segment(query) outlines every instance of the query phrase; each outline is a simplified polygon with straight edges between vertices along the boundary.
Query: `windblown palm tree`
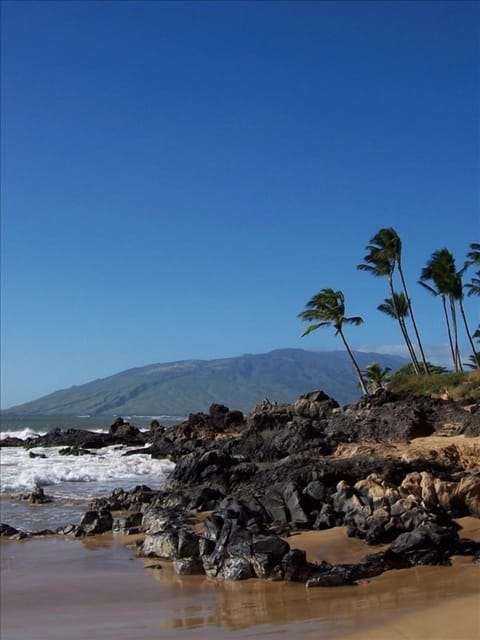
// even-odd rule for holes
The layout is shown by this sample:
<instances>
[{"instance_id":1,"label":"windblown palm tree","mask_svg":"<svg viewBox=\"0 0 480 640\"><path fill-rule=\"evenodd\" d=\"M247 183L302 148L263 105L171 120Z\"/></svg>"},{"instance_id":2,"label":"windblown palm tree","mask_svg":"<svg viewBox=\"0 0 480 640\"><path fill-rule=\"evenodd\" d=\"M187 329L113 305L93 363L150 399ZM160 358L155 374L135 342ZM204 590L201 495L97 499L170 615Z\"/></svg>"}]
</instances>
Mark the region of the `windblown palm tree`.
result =
<instances>
[{"instance_id":1,"label":"windblown palm tree","mask_svg":"<svg viewBox=\"0 0 480 640\"><path fill-rule=\"evenodd\" d=\"M468 361L463 363L464 365L465 366L469 368L474 369L480 368L480 351L476 351L468 357Z\"/></svg>"},{"instance_id":2,"label":"windblown palm tree","mask_svg":"<svg viewBox=\"0 0 480 640\"><path fill-rule=\"evenodd\" d=\"M370 392L374 392L385 387L385 385L390 378L389 373L391 369L389 367L383 368L376 362L374 362L368 365L362 373L366 381L367 387Z\"/></svg>"},{"instance_id":3,"label":"windblown palm tree","mask_svg":"<svg viewBox=\"0 0 480 640\"><path fill-rule=\"evenodd\" d=\"M405 320L408 317L409 311L407 300L403 292L393 292L392 298L386 298L383 303L378 306L377 309L388 316L397 320L410 356L414 370L418 374L418 362L416 359L414 349L407 331Z\"/></svg>"},{"instance_id":4,"label":"windblown palm tree","mask_svg":"<svg viewBox=\"0 0 480 640\"><path fill-rule=\"evenodd\" d=\"M472 352L473 361L477 363L477 368L480 368L480 361L473 341L473 337L470 331L463 303L464 299L464 290L465 288L462 281L462 271L458 271L455 286L452 293L453 293L454 297L458 304L464 325L465 330Z\"/></svg>"},{"instance_id":5,"label":"windblown palm tree","mask_svg":"<svg viewBox=\"0 0 480 640\"><path fill-rule=\"evenodd\" d=\"M331 327L335 328L335 335L339 335L351 360L357 374L362 392L368 396L368 391L359 366L345 337L343 330L343 325L352 324L357 326L363 323L363 318L358 316L350 317L345 317L345 301L343 292L329 288L324 288L311 298L307 304L305 310L297 315L304 321L312 323L302 334L303 337L320 328Z\"/></svg>"},{"instance_id":6,"label":"windblown palm tree","mask_svg":"<svg viewBox=\"0 0 480 640\"><path fill-rule=\"evenodd\" d=\"M472 295L479 296L480 294L480 269L472 278L470 283L465 284L465 288L467 289L467 296L474 296Z\"/></svg>"},{"instance_id":7,"label":"windblown palm tree","mask_svg":"<svg viewBox=\"0 0 480 640\"><path fill-rule=\"evenodd\" d=\"M472 265L480 265L480 243L470 243L470 250L467 254L466 259L464 266L464 269Z\"/></svg>"},{"instance_id":8,"label":"windblown palm tree","mask_svg":"<svg viewBox=\"0 0 480 640\"><path fill-rule=\"evenodd\" d=\"M420 338L408 292L402 266L401 255L402 245L401 240L396 231L392 228L382 228L371 239L366 248L367 253L364 257L364 262L356 266L360 270L367 271L373 275L387 277L392 300L395 304L394 282L393 281L395 268L397 268L399 273L406 302L420 351L424 371L428 374L428 365ZM412 347L409 351L414 369L418 375L420 372L419 362L412 344L410 338L405 339L405 332L408 337L408 330L404 322L404 328L401 327L402 333L406 342L408 341Z\"/></svg>"},{"instance_id":9,"label":"windblown palm tree","mask_svg":"<svg viewBox=\"0 0 480 640\"><path fill-rule=\"evenodd\" d=\"M470 250L467 254L463 270L464 272L470 265L480 265L480 243L470 243ZM470 282L465 284L463 288L467 290L467 297L476 296L480 296L480 269L472 277ZM480 369L480 355L473 345L473 339L479 340L480 336L480 326L475 332L470 340L470 344L472 345L473 353L473 361L471 356L470 358L471 362L475 363L475 361Z\"/></svg>"},{"instance_id":10,"label":"windblown palm tree","mask_svg":"<svg viewBox=\"0 0 480 640\"><path fill-rule=\"evenodd\" d=\"M465 330L466 335L472 351L474 362L477 362L476 350L471 332L469 328L464 306L464 289L468 290L468 296L475 292L475 281L471 284L463 285L462 278L465 271L469 264L473 264L477 259L480 264L480 251L476 252L474 247L479 246L474 243L470 245L471 249L464 266L461 270L457 272L453 255L446 248L440 251L434 252L427 267L434 283L436 284L439 291L442 290L449 300L454 342L454 346L456 354L458 369L462 369L458 346L455 305L458 304ZM477 280L473 277L473 281Z\"/></svg>"},{"instance_id":11,"label":"windblown palm tree","mask_svg":"<svg viewBox=\"0 0 480 640\"><path fill-rule=\"evenodd\" d=\"M422 270L419 283L431 293L436 296L440 296L442 303L447 328L447 332L455 371L462 371L458 343L458 333L455 302L461 295L462 286L460 277L456 270L455 261L453 256L448 249L444 248L433 253L426 265ZM447 300L449 305L450 317L447 308Z\"/></svg>"},{"instance_id":12,"label":"windblown palm tree","mask_svg":"<svg viewBox=\"0 0 480 640\"><path fill-rule=\"evenodd\" d=\"M469 361L463 364L468 367L473 369L480 368L480 351L474 347L473 354L469 356L468 360ZM480 343L480 325L473 334L472 339L479 343Z\"/></svg>"}]
</instances>

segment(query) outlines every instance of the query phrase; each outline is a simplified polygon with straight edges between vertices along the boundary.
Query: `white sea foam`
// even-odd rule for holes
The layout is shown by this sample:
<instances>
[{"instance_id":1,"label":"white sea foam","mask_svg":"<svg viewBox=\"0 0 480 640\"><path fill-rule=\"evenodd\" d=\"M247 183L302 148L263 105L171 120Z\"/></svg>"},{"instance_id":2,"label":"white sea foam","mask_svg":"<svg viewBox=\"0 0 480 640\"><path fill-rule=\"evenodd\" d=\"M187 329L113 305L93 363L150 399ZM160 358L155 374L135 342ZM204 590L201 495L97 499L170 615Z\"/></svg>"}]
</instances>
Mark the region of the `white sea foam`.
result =
<instances>
[{"instance_id":1,"label":"white sea foam","mask_svg":"<svg viewBox=\"0 0 480 640\"><path fill-rule=\"evenodd\" d=\"M7 431L1 430L0 433L0 437L1 439L9 437L14 437L19 438L23 440L29 437L36 437L40 435L46 435L47 431L40 432L28 427L20 430L5 430Z\"/></svg>"},{"instance_id":2,"label":"white sea foam","mask_svg":"<svg viewBox=\"0 0 480 640\"><path fill-rule=\"evenodd\" d=\"M136 414L132 416L132 418L153 419L158 419L156 420L165 419L178 421L182 421L187 419L187 416L170 415L166 414L158 415L138 415Z\"/></svg>"},{"instance_id":3,"label":"white sea foam","mask_svg":"<svg viewBox=\"0 0 480 640\"><path fill-rule=\"evenodd\" d=\"M6 495L30 490L36 486L44 487L66 483L95 483L99 487L103 484L110 485L112 481L118 482L119 487L123 481L136 481L141 483L145 477L154 478L161 483L172 470L175 465L167 460L152 459L148 454L137 454L130 456L122 456L129 448L116 446L103 448L94 455L74 456L63 456L58 454L60 447L31 449L32 453L45 454L46 458L31 458L25 449L15 447L2 449L1 462L1 478L0 491Z\"/></svg>"},{"instance_id":4,"label":"white sea foam","mask_svg":"<svg viewBox=\"0 0 480 640\"><path fill-rule=\"evenodd\" d=\"M20 430L0 430L0 439L11 437L19 438L23 440L30 437L34 438L40 436L46 435L49 432L45 430L41 431L37 431L28 427ZM93 428L87 429L89 432L94 433L103 434L108 433L108 428ZM144 430L148 432L148 429ZM142 429L139 430L143 431Z\"/></svg>"}]
</instances>

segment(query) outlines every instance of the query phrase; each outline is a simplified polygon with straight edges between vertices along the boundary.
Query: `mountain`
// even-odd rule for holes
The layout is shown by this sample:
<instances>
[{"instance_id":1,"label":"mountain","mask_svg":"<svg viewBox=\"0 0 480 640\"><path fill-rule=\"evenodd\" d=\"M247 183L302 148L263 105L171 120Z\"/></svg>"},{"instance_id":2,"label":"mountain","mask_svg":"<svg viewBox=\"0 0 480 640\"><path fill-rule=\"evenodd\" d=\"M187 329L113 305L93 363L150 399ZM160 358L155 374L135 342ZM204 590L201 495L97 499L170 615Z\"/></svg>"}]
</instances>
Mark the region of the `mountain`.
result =
<instances>
[{"instance_id":1,"label":"mountain","mask_svg":"<svg viewBox=\"0 0 480 640\"><path fill-rule=\"evenodd\" d=\"M351 402L360 396L351 362L344 351L314 352L299 349L280 349L264 354L248 354L237 357L211 360L190 360L150 365L127 370L108 377L52 393L36 400L9 408L3 414L45 415L186 415L191 412L207 411L211 403L222 403L233 409L248 411L258 402L267 397L273 401L292 401L302 394L315 389L321 389L341 403ZM406 360L396 356L356 352L356 356L362 368L375 361L394 370L405 364Z\"/></svg>"}]
</instances>

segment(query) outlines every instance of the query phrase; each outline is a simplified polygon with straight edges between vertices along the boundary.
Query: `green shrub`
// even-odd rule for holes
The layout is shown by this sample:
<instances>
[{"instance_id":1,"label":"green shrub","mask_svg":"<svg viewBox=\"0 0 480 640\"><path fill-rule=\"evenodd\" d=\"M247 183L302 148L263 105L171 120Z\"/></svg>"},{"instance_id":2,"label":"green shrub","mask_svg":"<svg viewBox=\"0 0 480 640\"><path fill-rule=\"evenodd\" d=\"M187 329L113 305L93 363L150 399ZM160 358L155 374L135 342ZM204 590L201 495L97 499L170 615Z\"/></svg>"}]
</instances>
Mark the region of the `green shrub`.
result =
<instances>
[{"instance_id":1,"label":"green shrub","mask_svg":"<svg viewBox=\"0 0 480 640\"><path fill-rule=\"evenodd\" d=\"M415 395L420 395L432 397L447 397L459 401L465 400L480 401L480 370L476 370L472 372L461 372L457 373L449 372L436 372L429 376L423 375L418 376L404 370L411 365L407 365L394 374L388 384L389 390L402 396Z\"/></svg>"}]
</instances>

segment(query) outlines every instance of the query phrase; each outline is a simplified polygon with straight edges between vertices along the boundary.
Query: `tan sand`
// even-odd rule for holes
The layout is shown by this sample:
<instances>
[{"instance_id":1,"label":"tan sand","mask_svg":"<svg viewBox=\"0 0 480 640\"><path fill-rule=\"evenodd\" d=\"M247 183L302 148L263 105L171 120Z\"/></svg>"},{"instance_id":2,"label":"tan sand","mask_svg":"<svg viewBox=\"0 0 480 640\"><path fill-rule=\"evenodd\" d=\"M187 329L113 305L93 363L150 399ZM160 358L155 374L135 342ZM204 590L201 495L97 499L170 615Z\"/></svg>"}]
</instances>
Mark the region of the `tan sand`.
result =
<instances>
[{"instance_id":1,"label":"tan sand","mask_svg":"<svg viewBox=\"0 0 480 640\"><path fill-rule=\"evenodd\" d=\"M376 628L372 628L343 637L345 640L477 640L480 636L480 600L478 595L471 595L457 598L449 602L438 604L425 610L398 617L389 623Z\"/></svg>"},{"instance_id":2,"label":"tan sand","mask_svg":"<svg viewBox=\"0 0 480 640\"><path fill-rule=\"evenodd\" d=\"M480 542L480 519L472 517L466 517L455 520L462 528L460 532L459 532L461 537L469 538L475 541Z\"/></svg>"},{"instance_id":3,"label":"tan sand","mask_svg":"<svg viewBox=\"0 0 480 640\"><path fill-rule=\"evenodd\" d=\"M368 546L362 541L355 538L348 538L345 533L346 527L336 527L331 529L323 531L311 531L305 532L285 538L292 548L304 549L307 553L307 560L314 562L326 561L333 564L346 563L355 563L360 561L368 554L380 551L389 545Z\"/></svg>"},{"instance_id":4,"label":"tan sand","mask_svg":"<svg viewBox=\"0 0 480 640\"><path fill-rule=\"evenodd\" d=\"M3 541L0 545L2 560L1 585L1 640L179 640L261 638L279 634L285 639L339 640L480 640L480 567L467 558L454 558L454 567L425 567L389 572L355 587L305 589L304 585L253 580L237 583L213 580L203 577L177 577L169 563L161 560L135 558L131 550L107 536L74 541L54 538L24 542ZM344 562L354 561L379 548L366 548L360 541L347 538L341 528L325 532L310 532L288 538L292 547L305 547L310 558ZM480 520L470 518L461 520L466 537L480 537ZM161 564L161 569L144 568Z\"/></svg>"}]
</instances>

